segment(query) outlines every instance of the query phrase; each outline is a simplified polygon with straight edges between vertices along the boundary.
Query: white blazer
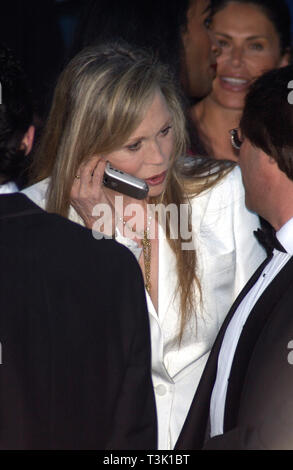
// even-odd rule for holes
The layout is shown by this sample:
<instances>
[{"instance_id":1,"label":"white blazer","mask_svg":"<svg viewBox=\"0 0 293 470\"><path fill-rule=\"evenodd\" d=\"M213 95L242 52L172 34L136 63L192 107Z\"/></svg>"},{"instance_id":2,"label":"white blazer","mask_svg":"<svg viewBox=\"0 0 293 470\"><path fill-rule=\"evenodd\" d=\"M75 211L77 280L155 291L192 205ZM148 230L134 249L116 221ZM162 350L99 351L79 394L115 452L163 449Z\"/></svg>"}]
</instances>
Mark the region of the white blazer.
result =
<instances>
[{"instance_id":1,"label":"white blazer","mask_svg":"<svg viewBox=\"0 0 293 470\"><path fill-rule=\"evenodd\" d=\"M178 337L180 326L178 299L174 297L177 280L175 257L164 236L163 229L159 227L159 275L158 313L154 307L146 290L151 330L152 352L152 373L156 399L158 419L158 449L173 449L183 425L210 351L220 327L229 309L237 295L255 270L266 256L263 248L258 244L252 232L259 227L259 218L245 208L243 187L240 170L237 166L215 186L192 199L192 219L197 258L197 274L201 282L202 294L202 304L198 303L197 308L185 331L179 348ZM41 207L45 208L47 187L48 179L22 191ZM72 207L69 216L73 221L83 224L82 220ZM118 236L117 240L132 248L127 239Z\"/></svg>"}]
</instances>

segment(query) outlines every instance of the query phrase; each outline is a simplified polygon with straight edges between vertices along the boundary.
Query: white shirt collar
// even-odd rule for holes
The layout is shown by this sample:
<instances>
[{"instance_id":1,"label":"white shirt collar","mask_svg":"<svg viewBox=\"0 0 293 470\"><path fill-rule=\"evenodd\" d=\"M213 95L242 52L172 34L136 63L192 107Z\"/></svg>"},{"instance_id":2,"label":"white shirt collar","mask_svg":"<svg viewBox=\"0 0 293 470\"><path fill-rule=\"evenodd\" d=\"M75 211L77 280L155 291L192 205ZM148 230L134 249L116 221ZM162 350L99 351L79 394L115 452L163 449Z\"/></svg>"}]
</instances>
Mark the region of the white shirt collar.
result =
<instances>
[{"instance_id":1,"label":"white shirt collar","mask_svg":"<svg viewBox=\"0 0 293 470\"><path fill-rule=\"evenodd\" d=\"M276 236L279 241L283 247L284 247L288 254L293 255L293 217L287 221L276 233Z\"/></svg>"}]
</instances>

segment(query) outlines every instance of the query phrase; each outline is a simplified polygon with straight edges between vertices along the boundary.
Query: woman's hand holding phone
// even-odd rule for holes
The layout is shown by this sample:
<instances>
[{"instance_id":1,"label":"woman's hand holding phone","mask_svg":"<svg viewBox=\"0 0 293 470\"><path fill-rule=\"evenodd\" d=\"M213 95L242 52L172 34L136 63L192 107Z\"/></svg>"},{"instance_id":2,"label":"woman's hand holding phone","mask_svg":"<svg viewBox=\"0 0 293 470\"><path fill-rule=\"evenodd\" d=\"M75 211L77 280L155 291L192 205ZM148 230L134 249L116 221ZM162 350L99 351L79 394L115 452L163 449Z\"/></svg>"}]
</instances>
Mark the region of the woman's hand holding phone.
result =
<instances>
[{"instance_id":1,"label":"woman's hand holding phone","mask_svg":"<svg viewBox=\"0 0 293 470\"><path fill-rule=\"evenodd\" d=\"M81 164L79 168L72 187L71 196L71 204L82 218L86 226L91 229L96 221L96 216L93 216L93 210L96 205L101 204L107 204L111 210L111 220L105 218L107 217L104 211L103 218L104 222L103 232L105 235L112 236L114 231L115 223L115 216L121 221L121 217L124 213L124 208L129 204L134 204L144 206L144 201L147 196L149 188L147 184L142 180L114 168L101 157L94 156ZM115 195L123 196L123 213L115 214Z\"/></svg>"},{"instance_id":2,"label":"woman's hand holding phone","mask_svg":"<svg viewBox=\"0 0 293 470\"><path fill-rule=\"evenodd\" d=\"M112 210L112 227L115 227L114 223L115 217L113 204L108 196L103 185L103 180L106 163L106 161L100 157L95 156L81 164L75 177L74 180L71 192L71 204L84 221L86 227L91 229L96 219L93 215L93 208L98 204L108 204ZM110 237L113 233L104 233Z\"/></svg>"}]
</instances>

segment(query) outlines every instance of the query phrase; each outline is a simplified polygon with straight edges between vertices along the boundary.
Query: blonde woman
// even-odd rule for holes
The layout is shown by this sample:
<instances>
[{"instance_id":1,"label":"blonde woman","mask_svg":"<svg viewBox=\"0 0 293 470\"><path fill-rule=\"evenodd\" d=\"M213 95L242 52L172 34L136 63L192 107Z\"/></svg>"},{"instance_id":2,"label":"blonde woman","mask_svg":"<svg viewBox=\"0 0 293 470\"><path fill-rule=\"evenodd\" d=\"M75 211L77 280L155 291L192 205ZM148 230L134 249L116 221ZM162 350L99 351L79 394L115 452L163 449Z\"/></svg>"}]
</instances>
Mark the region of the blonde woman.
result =
<instances>
[{"instance_id":1,"label":"blonde woman","mask_svg":"<svg viewBox=\"0 0 293 470\"><path fill-rule=\"evenodd\" d=\"M205 175L181 178L178 163L183 163L186 143L185 122L179 99L167 69L148 55L127 46L105 45L81 51L67 66L58 82L52 107L39 152L36 169L38 182L23 192L48 211L58 213L88 227L116 236L117 241L126 245L135 253L144 275L152 338L152 368L158 417L159 449L170 449L174 447L183 424L212 345L221 324L232 302L251 274L265 257L264 251L256 242L252 233L259 225L258 218L245 209L243 191L239 169L205 169ZM134 199L103 186L103 176L107 160L113 167L146 181L149 187L148 197L143 200ZM164 221L163 215L165 207L169 210Z\"/></svg>"}]
</instances>

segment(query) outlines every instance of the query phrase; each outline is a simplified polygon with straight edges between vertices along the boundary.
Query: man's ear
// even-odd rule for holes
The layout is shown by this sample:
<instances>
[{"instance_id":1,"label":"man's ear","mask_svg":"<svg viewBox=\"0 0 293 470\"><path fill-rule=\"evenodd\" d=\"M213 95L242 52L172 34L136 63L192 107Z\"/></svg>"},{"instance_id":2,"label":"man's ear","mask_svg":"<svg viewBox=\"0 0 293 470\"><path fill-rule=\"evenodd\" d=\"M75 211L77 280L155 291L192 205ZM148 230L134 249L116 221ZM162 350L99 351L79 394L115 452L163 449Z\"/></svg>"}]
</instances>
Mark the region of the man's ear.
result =
<instances>
[{"instance_id":1,"label":"man's ear","mask_svg":"<svg viewBox=\"0 0 293 470\"><path fill-rule=\"evenodd\" d=\"M33 145L35 133L35 126L33 125L31 125L28 129L23 138L21 142L20 148L25 150L25 156L27 156L31 151Z\"/></svg>"},{"instance_id":2,"label":"man's ear","mask_svg":"<svg viewBox=\"0 0 293 470\"><path fill-rule=\"evenodd\" d=\"M281 58L279 64L279 66L280 68L286 66L290 64L291 54L291 52L289 48L287 48L285 52Z\"/></svg>"}]
</instances>

